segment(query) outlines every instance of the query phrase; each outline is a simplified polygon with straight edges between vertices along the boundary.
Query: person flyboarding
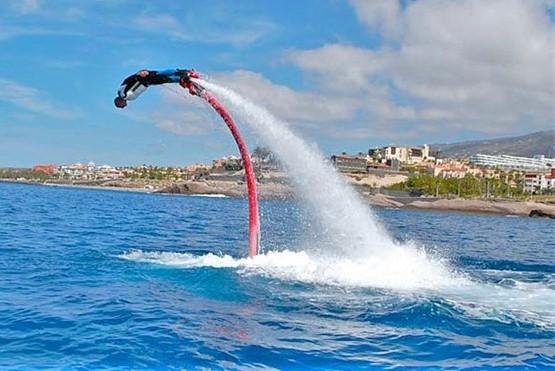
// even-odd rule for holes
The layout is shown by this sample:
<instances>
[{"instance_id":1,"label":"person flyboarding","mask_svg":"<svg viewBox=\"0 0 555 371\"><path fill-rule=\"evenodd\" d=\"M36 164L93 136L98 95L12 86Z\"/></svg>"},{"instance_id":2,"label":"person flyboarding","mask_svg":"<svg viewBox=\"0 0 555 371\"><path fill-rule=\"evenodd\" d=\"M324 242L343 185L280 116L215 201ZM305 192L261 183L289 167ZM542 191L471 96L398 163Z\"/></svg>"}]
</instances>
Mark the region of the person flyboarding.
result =
<instances>
[{"instance_id":1,"label":"person flyboarding","mask_svg":"<svg viewBox=\"0 0 555 371\"><path fill-rule=\"evenodd\" d=\"M249 211L248 256L253 257L259 253L260 233L260 229L255 175L248 149L241 135L237 126L231 116L217 98L193 79L201 79L197 71L184 69L174 69L158 71L144 69L124 79L118 90L117 96L114 100L115 106L121 109L126 108L128 100L134 100L141 94L151 85L160 85L168 83L179 83L180 86L188 90L191 95L197 96L203 99L220 115L230 131L237 145L243 161L248 194Z\"/></svg>"},{"instance_id":2,"label":"person flyboarding","mask_svg":"<svg viewBox=\"0 0 555 371\"><path fill-rule=\"evenodd\" d=\"M190 78L199 78L199 75L194 70L182 69L171 69L159 71L143 69L132 75L124 79L118 90L117 95L114 101L115 106L122 109L127 106L127 101L136 99L140 95L151 85L160 85L168 83L178 83L182 86L187 88L192 95L200 95L198 90L199 86L191 82Z\"/></svg>"}]
</instances>

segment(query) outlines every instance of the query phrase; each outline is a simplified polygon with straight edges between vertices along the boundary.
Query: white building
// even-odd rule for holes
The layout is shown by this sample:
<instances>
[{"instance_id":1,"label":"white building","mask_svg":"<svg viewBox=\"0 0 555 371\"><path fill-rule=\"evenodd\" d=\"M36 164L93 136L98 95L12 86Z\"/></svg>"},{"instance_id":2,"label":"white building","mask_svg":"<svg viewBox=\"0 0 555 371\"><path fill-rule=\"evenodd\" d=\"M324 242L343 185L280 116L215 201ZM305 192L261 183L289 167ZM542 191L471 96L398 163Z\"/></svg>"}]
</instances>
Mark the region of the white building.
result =
<instances>
[{"instance_id":1,"label":"white building","mask_svg":"<svg viewBox=\"0 0 555 371\"><path fill-rule=\"evenodd\" d=\"M535 156L534 158L503 155L496 156L481 154L475 154L469 158L470 163L479 166L494 167L504 169L524 170L541 171L548 171L551 167L551 165L555 165L555 159L546 158L543 156Z\"/></svg>"},{"instance_id":2,"label":"white building","mask_svg":"<svg viewBox=\"0 0 555 371\"><path fill-rule=\"evenodd\" d=\"M80 179L83 177L87 170L86 166L80 163L75 163L77 164L65 165L60 165L57 170L56 173L70 179Z\"/></svg>"},{"instance_id":3,"label":"white building","mask_svg":"<svg viewBox=\"0 0 555 371\"><path fill-rule=\"evenodd\" d=\"M368 155L379 160L397 160L402 163L413 164L428 161L433 161L435 158L431 156L429 146L425 144L423 147L409 147L389 146L375 149L371 149L368 151Z\"/></svg>"},{"instance_id":4,"label":"white building","mask_svg":"<svg viewBox=\"0 0 555 371\"><path fill-rule=\"evenodd\" d=\"M124 176L123 172L109 165L96 166L95 162L90 162L85 165L78 163L67 165L62 165L58 167L55 173L67 179L76 180L118 179Z\"/></svg>"},{"instance_id":5,"label":"white building","mask_svg":"<svg viewBox=\"0 0 555 371\"><path fill-rule=\"evenodd\" d=\"M555 190L555 168L553 168L550 173L529 173L525 174L525 180L524 191L531 193L535 193L541 191L551 191Z\"/></svg>"},{"instance_id":6,"label":"white building","mask_svg":"<svg viewBox=\"0 0 555 371\"><path fill-rule=\"evenodd\" d=\"M92 161L90 161L86 166L86 171L90 173L92 173L94 172L96 168L96 164Z\"/></svg>"},{"instance_id":7,"label":"white building","mask_svg":"<svg viewBox=\"0 0 555 371\"><path fill-rule=\"evenodd\" d=\"M124 176L123 172L110 165L103 165L96 167L94 170L95 179L111 179L113 180L118 179Z\"/></svg>"}]
</instances>

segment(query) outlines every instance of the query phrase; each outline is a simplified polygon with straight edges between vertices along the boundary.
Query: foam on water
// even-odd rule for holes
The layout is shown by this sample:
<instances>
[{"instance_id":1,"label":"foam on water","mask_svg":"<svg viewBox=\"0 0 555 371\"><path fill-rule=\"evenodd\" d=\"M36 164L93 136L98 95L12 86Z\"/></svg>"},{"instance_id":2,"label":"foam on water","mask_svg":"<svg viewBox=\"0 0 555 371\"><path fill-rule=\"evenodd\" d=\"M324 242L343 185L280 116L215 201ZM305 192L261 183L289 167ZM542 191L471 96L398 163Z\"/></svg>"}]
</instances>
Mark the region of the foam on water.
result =
<instances>
[{"instance_id":1,"label":"foam on water","mask_svg":"<svg viewBox=\"0 0 555 371\"><path fill-rule=\"evenodd\" d=\"M357 288L372 288L392 290L399 295L407 294L416 295L423 300L439 296L469 315L477 318L492 319L504 322L513 321L526 321L538 325L550 327L555 326L555 290L544 284L515 281L511 288L496 284L479 282L462 274L452 272L445 261L431 256L421 249L398 247L393 250L358 260L347 258L333 258L316 255L310 252L274 251L251 258L236 258L226 255L220 256L212 254L200 255L171 252L145 252L141 250L133 250L118 256L123 259L186 269L201 268L235 269L238 274L246 276L257 275L273 278L289 282Z\"/></svg>"},{"instance_id":2,"label":"foam on water","mask_svg":"<svg viewBox=\"0 0 555 371\"><path fill-rule=\"evenodd\" d=\"M389 288L402 291L422 289L436 289L440 287L468 284L468 280L463 277L452 274L443 261L431 258L422 250L398 247L394 250L356 260L349 258L332 258L303 251L297 252L287 250L283 251L271 251L252 258L244 258L236 259L227 255L219 256L212 254L198 255L170 252L144 252L140 250L134 250L119 256L124 259L165 265L184 268L209 267L218 268L232 268L239 269L241 273L264 275L286 280L291 280L309 283L344 286L363 287Z\"/></svg>"}]
</instances>

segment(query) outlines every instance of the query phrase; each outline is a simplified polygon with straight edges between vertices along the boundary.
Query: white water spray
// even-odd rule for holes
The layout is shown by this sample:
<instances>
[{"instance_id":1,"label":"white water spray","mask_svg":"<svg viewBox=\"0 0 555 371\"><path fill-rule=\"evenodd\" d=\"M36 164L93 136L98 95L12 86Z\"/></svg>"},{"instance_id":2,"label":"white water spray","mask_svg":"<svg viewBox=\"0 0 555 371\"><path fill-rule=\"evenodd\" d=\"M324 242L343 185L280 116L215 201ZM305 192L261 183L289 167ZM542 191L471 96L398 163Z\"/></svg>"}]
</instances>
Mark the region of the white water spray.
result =
<instances>
[{"instance_id":1,"label":"white water spray","mask_svg":"<svg viewBox=\"0 0 555 371\"><path fill-rule=\"evenodd\" d=\"M402 245L394 241L379 223L370 209L324 158L318 150L309 146L289 129L286 123L278 119L267 111L228 89L206 81L198 82L218 97L229 102L233 112L251 126L255 132L277 155L290 175L293 182L316 222L316 238L311 242L311 246L304 246L303 256L313 260L310 266L302 265L307 271L303 280L323 283L322 279L330 283L394 288L401 289L434 288L455 281L459 284L467 279L452 273L445 261L429 256L425 251L410 244ZM286 259L293 259L293 255L288 255Z\"/></svg>"},{"instance_id":2,"label":"white water spray","mask_svg":"<svg viewBox=\"0 0 555 371\"><path fill-rule=\"evenodd\" d=\"M337 255L354 257L377 252L381 250L393 248L395 244L367 206L363 204L356 192L341 179L339 175L317 150L310 147L290 130L285 122L281 121L267 111L228 89L206 81L200 81L199 83L218 96L231 103L232 110L245 120L273 151L279 157L303 199L308 205L318 223L323 236L322 241L318 241L320 251L326 250L327 254L333 253Z\"/></svg>"}]
</instances>

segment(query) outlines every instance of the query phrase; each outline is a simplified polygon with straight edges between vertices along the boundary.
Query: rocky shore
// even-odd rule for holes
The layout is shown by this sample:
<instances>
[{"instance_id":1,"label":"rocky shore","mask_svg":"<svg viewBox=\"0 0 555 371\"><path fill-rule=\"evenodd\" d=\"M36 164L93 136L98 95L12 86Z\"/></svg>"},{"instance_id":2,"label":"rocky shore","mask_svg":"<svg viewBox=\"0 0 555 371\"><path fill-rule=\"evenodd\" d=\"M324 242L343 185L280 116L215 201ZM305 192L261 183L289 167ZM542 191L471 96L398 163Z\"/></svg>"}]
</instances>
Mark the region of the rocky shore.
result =
<instances>
[{"instance_id":1,"label":"rocky shore","mask_svg":"<svg viewBox=\"0 0 555 371\"><path fill-rule=\"evenodd\" d=\"M456 199L416 197L412 198L400 198L380 194L368 196L369 203L373 206L412 209L419 209L441 211L449 211L513 215L555 218L555 204L549 203L527 201L499 200L494 199L490 200L454 198Z\"/></svg>"},{"instance_id":2,"label":"rocky shore","mask_svg":"<svg viewBox=\"0 0 555 371\"><path fill-rule=\"evenodd\" d=\"M391 208L420 209L428 210L485 213L528 216L547 217L555 218L555 203L530 202L510 200L495 200L467 199L457 198L453 199L426 197L392 196L384 194L363 194L363 198L372 206ZM197 195L195 194L219 194L231 197L246 197L246 187L244 183L227 181L189 181L174 184L157 192L165 193ZM296 197L291 187L282 183L258 183L257 188L260 199L288 199Z\"/></svg>"},{"instance_id":3,"label":"rocky shore","mask_svg":"<svg viewBox=\"0 0 555 371\"><path fill-rule=\"evenodd\" d=\"M463 199L459 198L452 199L427 197L416 197L382 194L371 194L367 192L362 192L362 198L372 206L390 208L483 213L555 218L555 203L508 200ZM215 177L211 179L178 182L145 180L128 180L130 179L96 182L62 182L38 183L43 185L78 187L152 193L178 194L189 195L224 195L230 197L246 197L246 185L243 181L228 177ZM286 179L276 174L260 178L256 188L260 199L292 199L296 196ZM36 182L17 181L20 183L37 184Z\"/></svg>"}]
</instances>

